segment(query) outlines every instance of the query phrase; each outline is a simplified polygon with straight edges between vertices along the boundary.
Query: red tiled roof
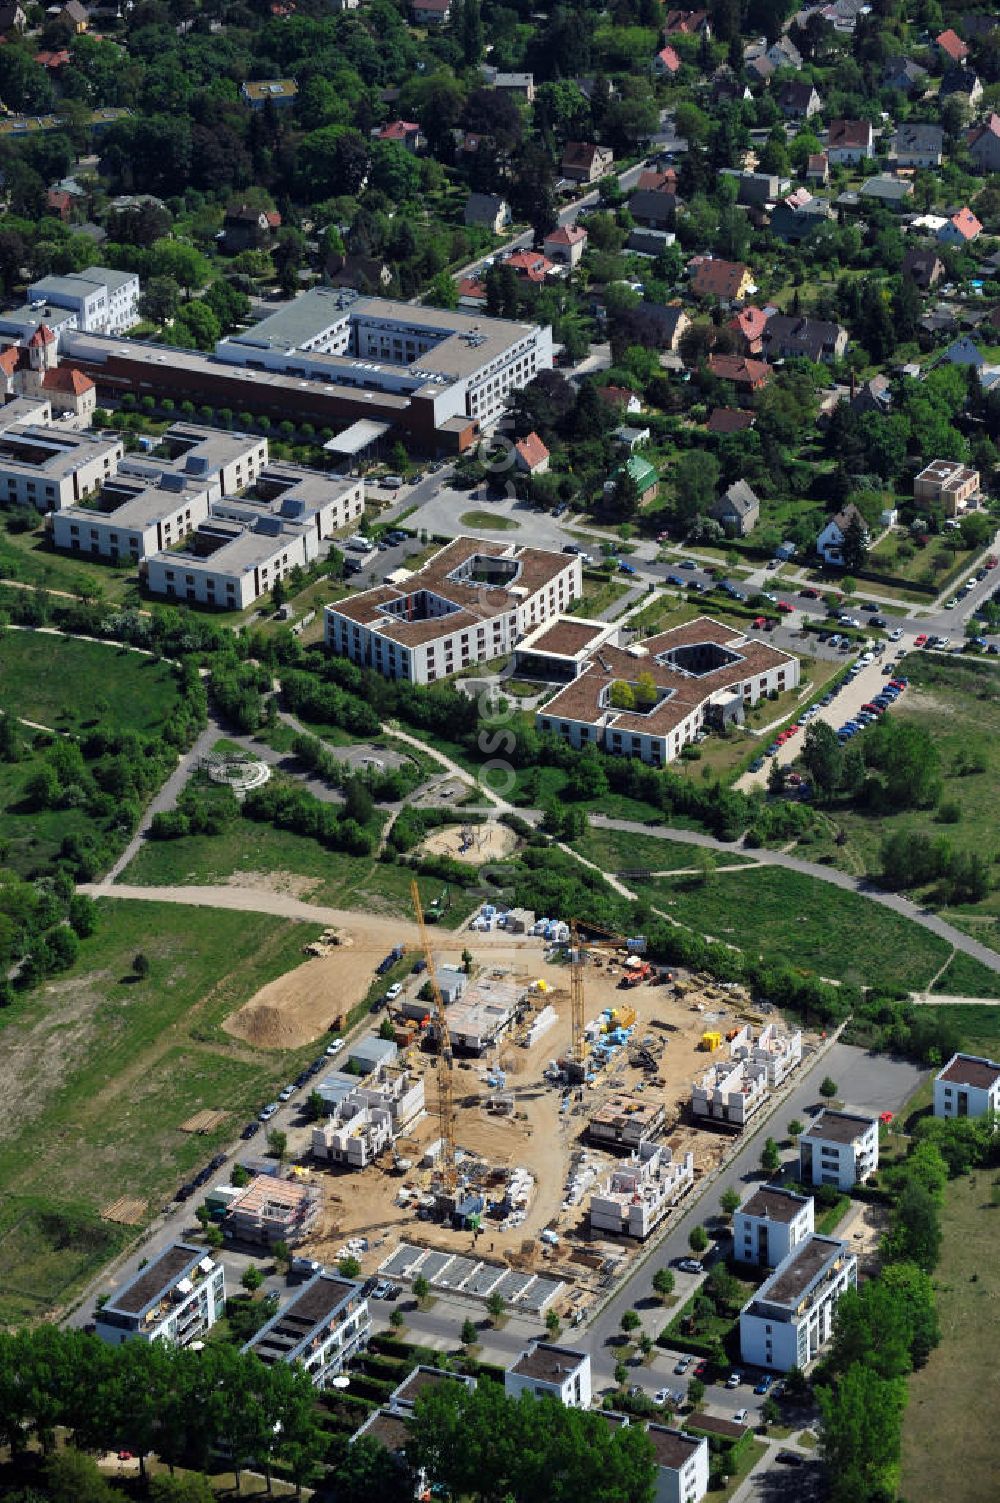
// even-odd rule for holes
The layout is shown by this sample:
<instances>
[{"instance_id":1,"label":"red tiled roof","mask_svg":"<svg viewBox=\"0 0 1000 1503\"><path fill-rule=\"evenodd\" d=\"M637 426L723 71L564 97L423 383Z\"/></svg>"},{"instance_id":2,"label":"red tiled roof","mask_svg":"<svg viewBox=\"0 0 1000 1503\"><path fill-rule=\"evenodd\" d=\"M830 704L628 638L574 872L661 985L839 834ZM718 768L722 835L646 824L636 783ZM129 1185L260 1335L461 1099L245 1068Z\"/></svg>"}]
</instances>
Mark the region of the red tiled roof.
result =
<instances>
[{"instance_id":1,"label":"red tiled roof","mask_svg":"<svg viewBox=\"0 0 1000 1503\"><path fill-rule=\"evenodd\" d=\"M515 253L508 258L507 264L520 276L533 283L543 283L546 277L554 268L554 263L546 257L531 251L524 250Z\"/></svg>"},{"instance_id":2,"label":"red tiled roof","mask_svg":"<svg viewBox=\"0 0 1000 1503\"><path fill-rule=\"evenodd\" d=\"M389 123L379 131L378 136L379 140L394 141L404 141L411 134L419 133L420 128L418 123L400 119Z\"/></svg>"},{"instance_id":3,"label":"red tiled roof","mask_svg":"<svg viewBox=\"0 0 1000 1503\"><path fill-rule=\"evenodd\" d=\"M951 217L949 222L962 237L966 241L973 239L982 231L983 225L968 207L964 207Z\"/></svg>"},{"instance_id":4,"label":"red tiled roof","mask_svg":"<svg viewBox=\"0 0 1000 1503\"><path fill-rule=\"evenodd\" d=\"M857 120L836 119L830 122L828 134L828 147L836 149L841 148L866 148L870 145L872 130L870 122Z\"/></svg>"},{"instance_id":5,"label":"red tiled roof","mask_svg":"<svg viewBox=\"0 0 1000 1503\"><path fill-rule=\"evenodd\" d=\"M756 389L767 384L772 374L771 368L764 362L733 355L711 354L707 362L710 372L719 379Z\"/></svg>"},{"instance_id":6,"label":"red tiled roof","mask_svg":"<svg viewBox=\"0 0 1000 1503\"><path fill-rule=\"evenodd\" d=\"M952 28L948 28L935 38L936 45L954 62L961 62L968 56L969 48Z\"/></svg>"},{"instance_id":7,"label":"red tiled roof","mask_svg":"<svg viewBox=\"0 0 1000 1503\"><path fill-rule=\"evenodd\" d=\"M766 327L768 316L764 311L752 305L748 305L737 313L730 322L730 326L736 329L750 343L760 340Z\"/></svg>"},{"instance_id":8,"label":"red tiled roof","mask_svg":"<svg viewBox=\"0 0 1000 1503\"><path fill-rule=\"evenodd\" d=\"M538 435L533 431L515 444L515 449L528 469L533 470L549 458L549 451Z\"/></svg>"},{"instance_id":9,"label":"red tiled roof","mask_svg":"<svg viewBox=\"0 0 1000 1503\"><path fill-rule=\"evenodd\" d=\"M72 367L60 367L45 374L42 383L43 389L62 391L80 397L93 388L95 384L88 376Z\"/></svg>"},{"instance_id":10,"label":"red tiled roof","mask_svg":"<svg viewBox=\"0 0 1000 1503\"><path fill-rule=\"evenodd\" d=\"M42 323L29 338L28 343L28 347L37 347L50 344L55 342L55 336L52 330L46 324Z\"/></svg>"},{"instance_id":11,"label":"red tiled roof","mask_svg":"<svg viewBox=\"0 0 1000 1503\"><path fill-rule=\"evenodd\" d=\"M637 184L637 191L660 191L676 193L677 181L677 173L672 167L663 171L645 170L641 172Z\"/></svg>"},{"instance_id":12,"label":"red tiled roof","mask_svg":"<svg viewBox=\"0 0 1000 1503\"><path fill-rule=\"evenodd\" d=\"M629 389L612 385L598 389L598 395L607 405L618 408L626 406L638 394Z\"/></svg>"},{"instance_id":13,"label":"red tiled roof","mask_svg":"<svg viewBox=\"0 0 1000 1503\"><path fill-rule=\"evenodd\" d=\"M672 75L678 72L682 65L680 57L670 45L666 46L657 53L657 58Z\"/></svg>"},{"instance_id":14,"label":"red tiled roof","mask_svg":"<svg viewBox=\"0 0 1000 1503\"><path fill-rule=\"evenodd\" d=\"M573 245L588 240L588 232L582 227L571 225L564 225L558 227L544 237L544 244Z\"/></svg>"},{"instance_id":15,"label":"red tiled roof","mask_svg":"<svg viewBox=\"0 0 1000 1503\"><path fill-rule=\"evenodd\" d=\"M696 258L692 276L692 289L699 295L710 295L725 299L733 299L738 295L742 284L748 272L748 268L742 263L731 263L723 259L707 258Z\"/></svg>"},{"instance_id":16,"label":"red tiled roof","mask_svg":"<svg viewBox=\"0 0 1000 1503\"><path fill-rule=\"evenodd\" d=\"M707 425L708 431L720 434L727 434L746 430L751 428L755 421L755 415L751 412L740 409L716 407L711 413Z\"/></svg>"},{"instance_id":17,"label":"red tiled roof","mask_svg":"<svg viewBox=\"0 0 1000 1503\"><path fill-rule=\"evenodd\" d=\"M468 277L460 280L458 284L458 292L459 298L473 299L484 302L486 301L486 289L484 283L476 277Z\"/></svg>"},{"instance_id":18,"label":"red tiled roof","mask_svg":"<svg viewBox=\"0 0 1000 1503\"><path fill-rule=\"evenodd\" d=\"M17 346L9 346L0 352L0 368L9 377L13 376L19 365L19 351Z\"/></svg>"}]
</instances>

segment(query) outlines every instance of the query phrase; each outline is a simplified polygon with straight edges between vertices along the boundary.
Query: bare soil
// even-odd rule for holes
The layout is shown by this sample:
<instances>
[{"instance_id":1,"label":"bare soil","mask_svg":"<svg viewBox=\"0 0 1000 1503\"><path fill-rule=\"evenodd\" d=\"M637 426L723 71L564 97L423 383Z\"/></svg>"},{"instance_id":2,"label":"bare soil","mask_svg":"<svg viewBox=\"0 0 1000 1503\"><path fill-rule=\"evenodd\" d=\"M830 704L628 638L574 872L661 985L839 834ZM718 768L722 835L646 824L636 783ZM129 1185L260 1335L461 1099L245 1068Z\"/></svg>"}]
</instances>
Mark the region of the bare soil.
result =
<instances>
[{"instance_id":1,"label":"bare soil","mask_svg":"<svg viewBox=\"0 0 1000 1503\"><path fill-rule=\"evenodd\" d=\"M488 861L508 858L518 847L520 843L514 831L494 819L483 824L464 827L460 825L445 826L432 832L422 844L421 854L443 855L467 864L478 866ZM467 842L463 832L467 829Z\"/></svg>"},{"instance_id":2,"label":"bare soil","mask_svg":"<svg viewBox=\"0 0 1000 1503\"><path fill-rule=\"evenodd\" d=\"M306 898L323 885L321 878L285 871L235 871L229 874L226 880L227 885L237 888L286 894L301 898Z\"/></svg>"}]
</instances>

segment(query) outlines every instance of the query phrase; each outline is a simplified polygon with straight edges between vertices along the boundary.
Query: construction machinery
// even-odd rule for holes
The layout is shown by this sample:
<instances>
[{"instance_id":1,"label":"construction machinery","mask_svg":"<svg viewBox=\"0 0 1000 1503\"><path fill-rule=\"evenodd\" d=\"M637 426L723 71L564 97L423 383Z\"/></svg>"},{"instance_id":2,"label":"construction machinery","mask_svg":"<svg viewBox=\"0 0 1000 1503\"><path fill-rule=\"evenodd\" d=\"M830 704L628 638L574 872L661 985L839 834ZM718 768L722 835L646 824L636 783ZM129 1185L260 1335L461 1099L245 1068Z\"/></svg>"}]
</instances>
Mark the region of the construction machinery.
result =
<instances>
[{"instance_id":1,"label":"construction machinery","mask_svg":"<svg viewBox=\"0 0 1000 1503\"><path fill-rule=\"evenodd\" d=\"M582 1079L586 1049L585 1034L585 997L583 972L586 950L594 941L581 939L578 922L574 919L570 923L570 944L571 1049L569 1062L572 1074L578 1079ZM584 927L606 937L617 949L636 954L645 947L645 939L640 936L633 939L627 939L594 923L586 922Z\"/></svg>"},{"instance_id":2,"label":"construction machinery","mask_svg":"<svg viewBox=\"0 0 1000 1503\"><path fill-rule=\"evenodd\" d=\"M437 1083L437 1110L441 1143L440 1170L442 1188L446 1197L454 1197L457 1181L453 1069L454 1058L444 1004L437 979L433 953L424 917L417 881L413 879L411 883L411 895L427 969L427 979L431 989L438 1047L436 1079Z\"/></svg>"}]
</instances>

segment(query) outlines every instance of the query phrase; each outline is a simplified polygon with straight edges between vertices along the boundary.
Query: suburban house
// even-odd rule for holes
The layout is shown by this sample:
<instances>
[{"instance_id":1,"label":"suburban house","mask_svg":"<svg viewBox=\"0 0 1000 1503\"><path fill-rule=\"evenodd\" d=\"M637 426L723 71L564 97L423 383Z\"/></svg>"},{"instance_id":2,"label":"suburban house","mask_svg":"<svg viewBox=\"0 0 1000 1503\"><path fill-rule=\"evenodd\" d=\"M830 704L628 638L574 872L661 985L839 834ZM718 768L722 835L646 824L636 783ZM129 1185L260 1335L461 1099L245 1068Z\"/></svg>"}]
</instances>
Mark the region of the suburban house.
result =
<instances>
[{"instance_id":1,"label":"suburban house","mask_svg":"<svg viewBox=\"0 0 1000 1503\"><path fill-rule=\"evenodd\" d=\"M514 447L516 468L522 472L534 475L546 473L549 467L550 455L547 448L537 433L533 431L516 442Z\"/></svg>"},{"instance_id":2,"label":"suburban house","mask_svg":"<svg viewBox=\"0 0 1000 1503\"><path fill-rule=\"evenodd\" d=\"M654 466L647 460L636 454L632 454L605 485L605 493L612 493L625 475L634 483L638 492L638 501L640 506L645 505L657 495L659 484L659 475Z\"/></svg>"},{"instance_id":3,"label":"suburban house","mask_svg":"<svg viewBox=\"0 0 1000 1503\"><path fill-rule=\"evenodd\" d=\"M770 228L773 235L783 241L796 242L804 240L818 228L834 219L834 212L828 200L812 196L806 189L801 188L774 207L770 217Z\"/></svg>"},{"instance_id":4,"label":"suburban house","mask_svg":"<svg viewBox=\"0 0 1000 1503\"><path fill-rule=\"evenodd\" d=\"M775 95L777 105L786 119L808 119L822 110L822 100L814 85L809 82L801 82L792 80L780 85Z\"/></svg>"},{"instance_id":5,"label":"suburban house","mask_svg":"<svg viewBox=\"0 0 1000 1503\"><path fill-rule=\"evenodd\" d=\"M955 517L976 506L980 492L980 473L956 461L940 459L929 462L918 474L914 481L914 499L919 502L942 507L947 517Z\"/></svg>"},{"instance_id":6,"label":"suburban house","mask_svg":"<svg viewBox=\"0 0 1000 1503\"><path fill-rule=\"evenodd\" d=\"M656 767L672 762L705 724L741 723L745 707L756 703L771 691L794 687L799 681L798 659L708 617L699 617L624 650L606 641L595 646L592 632L574 660L572 679L568 684L565 641L580 642L581 622L560 620L530 641L535 676L563 686L535 711L535 729L556 734L577 748L593 744L613 754L636 757Z\"/></svg>"},{"instance_id":7,"label":"suburban house","mask_svg":"<svg viewBox=\"0 0 1000 1503\"><path fill-rule=\"evenodd\" d=\"M746 431L753 427L756 419L754 413L737 408L715 407L709 416L707 426L709 432L723 436Z\"/></svg>"},{"instance_id":8,"label":"suburban house","mask_svg":"<svg viewBox=\"0 0 1000 1503\"><path fill-rule=\"evenodd\" d=\"M568 1407L589 1409L591 1402L591 1363L589 1353L542 1341L533 1341L518 1357L505 1374L505 1393L514 1399L526 1392L535 1396L555 1399Z\"/></svg>"},{"instance_id":9,"label":"suburban house","mask_svg":"<svg viewBox=\"0 0 1000 1503\"><path fill-rule=\"evenodd\" d=\"M566 265L571 268L577 266L582 258L588 242L588 233L584 227L576 225L563 225L558 227L547 234L543 241L543 250L553 263Z\"/></svg>"},{"instance_id":10,"label":"suburban house","mask_svg":"<svg viewBox=\"0 0 1000 1503\"><path fill-rule=\"evenodd\" d=\"M520 638L565 609L582 593L582 566L578 557L461 537L442 547L424 566L398 585L381 585L325 607L325 642L328 649L390 677L427 685L471 665L509 653Z\"/></svg>"},{"instance_id":11,"label":"suburban house","mask_svg":"<svg viewBox=\"0 0 1000 1503\"><path fill-rule=\"evenodd\" d=\"M225 249L228 254L239 254L245 251L267 249L272 245L276 231L281 226L281 215L276 211L270 212L240 204L227 210L223 222L223 233Z\"/></svg>"},{"instance_id":12,"label":"suburban house","mask_svg":"<svg viewBox=\"0 0 1000 1503\"><path fill-rule=\"evenodd\" d=\"M851 410L860 415L869 412L875 412L883 416L891 413L892 403L892 393L889 379L884 374L877 374L854 389L850 401Z\"/></svg>"},{"instance_id":13,"label":"suburban house","mask_svg":"<svg viewBox=\"0 0 1000 1503\"><path fill-rule=\"evenodd\" d=\"M746 480L737 480L708 508L708 515L723 526L727 533L734 536L746 536L751 533L759 520L760 502Z\"/></svg>"},{"instance_id":14,"label":"suburban house","mask_svg":"<svg viewBox=\"0 0 1000 1503\"><path fill-rule=\"evenodd\" d=\"M947 70L941 81L938 94L939 101L954 96L960 97L969 110L974 109L983 97L983 85L979 77L972 69L962 65L955 65Z\"/></svg>"},{"instance_id":15,"label":"suburban house","mask_svg":"<svg viewBox=\"0 0 1000 1503\"><path fill-rule=\"evenodd\" d=\"M184 1346L204 1335L223 1314L226 1300L224 1268L204 1249L181 1242L167 1247L143 1267L96 1312L96 1334L108 1344L118 1345L130 1339L161 1340L173 1345Z\"/></svg>"},{"instance_id":16,"label":"suburban house","mask_svg":"<svg viewBox=\"0 0 1000 1503\"><path fill-rule=\"evenodd\" d=\"M931 290L945 275L945 265L932 249L917 248L908 250L904 255L901 270L902 275L913 280L918 287L925 291Z\"/></svg>"},{"instance_id":17,"label":"suburban house","mask_svg":"<svg viewBox=\"0 0 1000 1503\"><path fill-rule=\"evenodd\" d=\"M969 56L969 47L956 33L953 29L947 28L934 39L935 48L951 63L961 63Z\"/></svg>"},{"instance_id":18,"label":"suburban house","mask_svg":"<svg viewBox=\"0 0 1000 1503\"><path fill-rule=\"evenodd\" d=\"M648 302L642 302L623 312L619 320L623 333L629 344L637 344L647 348L673 352L677 350L685 332L690 326L690 320L684 308L678 303L665 304Z\"/></svg>"},{"instance_id":19,"label":"suburban house","mask_svg":"<svg viewBox=\"0 0 1000 1503\"><path fill-rule=\"evenodd\" d=\"M427 143L418 123L401 119L396 119L381 127L374 127L371 132L373 139L383 142L398 144L414 154Z\"/></svg>"},{"instance_id":20,"label":"suburban house","mask_svg":"<svg viewBox=\"0 0 1000 1503\"><path fill-rule=\"evenodd\" d=\"M678 179L676 170L671 167L665 168L645 169L641 171L636 184L636 189L650 191L666 191L676 194Z\"/></svg>"},{"instance_id":21,"label":"suburban house","mask_svg":"<svg viewBox=\"0 0 1000 1503\"><path fill-rule=\"evenodd\" d=\"M728 322L726 327L735 334L743 353L747 355L758 356L762 353L762 340L769 316L761 309L751 304L745 304Z\"/></svg>"},{"instance_id":22,"label":"suburban house","mask_svg":"<svg viewBox=\"0 0 1000 1503\"><path fill-rule=\"evenodd\" d=\"M763 334L763 353L769 361L799 357L818 363L840 360L846 351L848 336L847 329L836 323L806 316L773 314L767 321Z\"/></svg>"},{"instance_id":23,"label":"suburban house","mask_svg":"<svg viewBox=\"0 0 1000 1503\"><path fill-rule=\"evenodd\" d=\"M675 226L678 200L675 194L662 190L651 191L638 189L628 199L628 210L636 224L643 228L662 229L671 229Z\"/></svg>"},{"instance_id":24,"label":"suburban house","mask_svg":"<svg viewBox=\"0 0 1000 1503\"><path fill-rule=\"evenodd\" d=\"M837 119L830 122L826 147L828 159L831 165L851 165L873 156L873 128L869 121Z\"/></svg>"},{"instance_id":25,"label":"suburban house","mask_svg":"<svg viewBox=\"0 0 1000 1503\"><path fill-rule=\"evenodd\" d=\"M614 166L614 154L611 148L588 142L573 141L566 143L561 160L561 171L563 176L572 181L584 183L594 183L612 171Z\"/></svg>"},{"instance_id":26,"label":"suburban house","mask_svg":"<svg viewBox=\"0 0 1000 1503\"><path fill-rule=\"evenodd\" d=\"M57 9L55 19L70 28L74 34L81 35L87 32L89 25L89 12L79 0L66 0L67 2Z\"/></svg>"},{"instance_id":27,"label":"suburban house","mask_svg":"<svg viewBox=\"0 0 1000 1503\"><path fill-rule=\"evenodd\" d=\"M825 152L812 153L808 156L805 174L806 181L814 185L825 186L829 181L829 160Z\"/></svg>"},{"instance_id":28,"label":"suburban house","mask_svg":"<svg viewBox=\"0 0 1000 1503\"><path fill-rule=\"evenodd\" d=\"M709 1442L706 1436L697 1436L670 1426L650 1422L646 1427L646 1434L653 1447L655 1464L657 1468L653 1503L699 1503L709 1489Z\"/></svg>"},{"instance_id":29,"label":"suburban house","mask_svg":"<svg viewBox=\"0 0 1000 1503\"><path fill-rule=\"evenodd\" d=\"M242 1352L251 1352L268 1366L281 1362L303 1367L316 1388L324 1389L337 1377L347 1363L367 1342L370 1329L369 1307L360 1284L322 1269L312 1275L291 1299L242 1348Z\"/></svg>"},{"instance_id":30,"label":"suburban house","mask_svg":"<svg viewBox=\"0 0 1000 1503\"><path fill-rule=\"evenodd\" d=\"M450 18L451 12L451 0L411 0L410 9L410 16L413 23L419 26L434 27L446 24Z\"/></svg>"},{"instance_id":31,"label":"suburban house","mask_svg":"<svg viewBox=\"0 0 1000 1503\"><path fill-rule=\"evenodd\" d=\"M942 164L944 131L941 126L927 123L904 123L899 126L891 140L893 164L896 168L902 167L938 168Z\"/></svg>"},{"instance_id":32,"label":"suburban house","mask_svg":"<svg viewBox=\"0 0 1000 1503\"><path fill-rule=\"evenodd\" d=\"M465 226L484 226L495 234L500 234L503 229L510 225L512 216L509 203L499 194L473 192L469 195L464 208L463 218Z\"/></svg>"},{"instance_id":33,"label":"suburban house","mask_svg":"<svg viewBox=\"0 0 1000 1503\"><path fill-rule=\"evenodd\" d=\"M876 174L864 182L859 190L858 199L860 203L875 201L897 211L906 208L913 194L913 183L910 177L898 177L890 173Z\"/></svg>"},{"instance_id":34,"label":"suburban house","mask_svg":"<svg viewBox=\"0 0 1000 1503\"><path fill-rule=\"evenodd\" d=\"M711 36L712 30L708 12L704 10L695 10L689 11L673 9L665 13L663 28L665 35L702 35Z\"/></svg>"},{"instance_id":35,"label":"suburban house","mask_svg":"<svg viewBox=\"0 0 1000 1503\"><path fill-rule=\"evenodd\" d=\"M894 55L886 60L881 78L881 88L890 89L908 95L922 87L927 77L927 70L909 58L901 55Z\"/></svg>"},{"instance_id":36,"label":"suburban house","mask_svg":"<svg viewBox=\"0 0 1000 1503\"><path fill-rule=\"evenodd\" d=\"M782 179L776 174L747 170L728 169L724 168L719 175L735 179L738 184L737 203L749 207L761 207L777 199L782 190ZM784 186L787 190L788 183L786 179Z\"/></svg>"},{"instance_id":37,"label":"suburban house","mask_svg":"<svg viewBox=\"0 0 1000 1503\"><path fill-rule=\"evenodd\" d=\"M510 255L505 264L514 271L519 280L536 285L542 285L555 269L555 263L546 256L531 250L520 250Z\"/></svg>"},{"instance_id":38,"label":"suburban house","mask_svg":"<svg viewBox=\"0 0 1000 1503\"><path fill-rule=\"evenodd\" d=\"M319 1215L320 1205L317 1190L301 1181L277 1179L268 1174L255 1175L228 1205L223 1221L223 1234L226 1239L240 1244L259 1245L270 1248L282 1241L291 1247L301 1240L312 1230Z\"/></svg>"},{"instance_id":39,"label":"suburban house","mask_svg":"<svg viewBox=\"0 0 1000 1503\"><path fill-rule=\"evenodd\" d=\"M734 355L714 354L709 355L707 363L709 371L720 380L730 382L734 385L740 398L748 398L764 388L772 377L771 367L765 362Z\"/></svg>"},{"instance_id":40,"label":"suburban house","mask_svg":"<svg viewBox=\"0 0 1000 1503\"><path fill-rule=\"evenodd\" d=\"M784 1261L798 1244L814 1234L814 1199L777 1186L765 1185L752 1193L735 1214L733 1220L733 1256L741 1262L774 1268Z\"/></svg>"},{"instance_id":41,"label":"suburban house","mask_svg":"<svg viewBox=\"0 0 1000 1503\"><path fill-rule=\"evenodd\" d=\"M492 88L499 92L509 94L527 103L534 103L535 90L533 73L522 71L505 71L483 63L481 70L485 86Z\"/></svg>"},{"instance_id":42,"label":"suburban house","mask_svg":"<svg viewBox=\"0 0 1000 1503\"><path fill-rule=\"evenodd\" d=\"M659 77L673 78L680 70L682 66L681 58L672 46L668 45L655 54L652 65L654 73Z\"/></svg>"},{"instance_id":43,"label":"suburban house","mask_svg":"<svg viewBox=\"0 0 1000 1503\"><path fill-rule=\"evenodd\" d=\"M841 1191L849 1191L854 1185L865 1182L878 1167L879 1153L879 1125L877 1117L825 1107L813 1120L799 1140L799 1181L807 1185L832 1185Z\"/></svg>"},{"instance_id":44,"label":"suburban house","mask_svg":"<svg viewBox=\"0 0 1000 1503\"><path fill-rule=\"evenodd\" d=\"M816 542L816 551L828 565L843 565L842 550L849 527L852 521L860 522L866 542L869 535L867 523L854 504L850 502L839 512L835 514L819 533Z\"/></svg>"},{"instance_id":45,"label":"suburban house","mask_svg":"<svg viewBox=\"0 0 1000 1503\"><path fill-rule=\"evenodd\" d=\"M978 170L984 173L994 173L1000 171L1000 116L995 112L991 112L986 122L968 131L967 140L970 155Z\"/></svg>"},{"instance_id":46,"label":"suburban house","mask_svg":"<svg viewBox=\"0 0 1000 1503\"><path fill-rule=\"evenodd\" d=\"M793 1367L804 1371L832 1336L836 1306L845 1290L857 1287L857 1260L843 1241L814 1235L796 1245L742 1309L740 1317L740 1349L744 1363L788 1373Z\"/></svg>"},{"instance_id":47,"label":"suburban house","mask_svg":"<svg viewBox=\"0 0 1000 1503\"><path fill-rule=\"evenodd\" d=\"M1000 1112L1000 1064L986 1058L957 1052L935 1076L933 1110L934 1116L942 1118L981 1117L990 1112Z\"/></svg>"},{"instance_id":48,"label":"suburban house","mask_svg":"<svg viewBox=\"0 0 1000 1503\"><path fill-rule=\"evenodd\" d=\"M0 34L5 35L11 32L22 33L27 25L27 15L18 0L4 0L0 7Z\"/></svg>"},{"instance_id":49,"label":"suburban house","mask_svg":"<svg viewBox=\"0 0 1000 1503\"><path fill-rule=\"evenodd\" d=\"M753 279L749 267L744 264L705 256L697 256L688 264L691 275L691 291L698 297L715 297L721 302L738 302L746 298L753 289Z\"/></svg>"},{"instance_id":50,"label":"suburban house","mask_svg":"<svg viewBox=\"0 0 1000 1503\"><path fill-rule=\"evenodd\" d=\"M983 225L967 205L950 217L939 231L937 237L939 243L947 245L964 245L977 238L982 231Z\"/></svg>"},{"instance_id":51,"label":"suburban house","mask_svg":"<svg viewBox=\"0 0 1000 1503\"><path fill-rule=\"evenodd\" d=\"M633 390L615 385L598 388L598 396L605 404L617 412L621 411L633 416L641 413L642 405L638 393Z\"/></svg>"},{"instance_id":52,"label":"suburban house","mask_svg":"<svg viewBox=\"0 0 1000 1503\"><path fill-rule=\"evenodd\" d=\"M298 94L298 85L294 79L246 81L241 88L241 98L254 111L262 111L267 105L276 110L294 107Z\"/></svg>"}]
</instances>

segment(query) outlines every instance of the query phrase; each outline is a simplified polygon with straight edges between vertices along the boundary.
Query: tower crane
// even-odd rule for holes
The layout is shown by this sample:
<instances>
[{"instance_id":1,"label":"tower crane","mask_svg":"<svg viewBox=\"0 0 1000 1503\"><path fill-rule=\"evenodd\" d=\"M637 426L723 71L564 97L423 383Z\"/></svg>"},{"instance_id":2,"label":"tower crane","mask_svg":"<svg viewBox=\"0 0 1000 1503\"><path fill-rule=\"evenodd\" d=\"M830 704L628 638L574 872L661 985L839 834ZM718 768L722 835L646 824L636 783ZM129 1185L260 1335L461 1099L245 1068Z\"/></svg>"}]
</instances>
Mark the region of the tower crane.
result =
<instances>
[{"instance_id":1,"label":"tower crane","mask_svg":"<svg viewBox=\"0 0 1000 1503\"><path fill-rule=\"evenodd\" d=\"M417 882L414 878L411 882L411 896L419 930L422 948L427 968L427 977L431 988L438 1041L437 1081L437 1110L441 1142L441 1170L443 1186L447 1194L455 1191L457 1180L454 1107L453 1053L444 1005L437 979L432 948L423 913Z\"/></svg>"}]
</instances>

